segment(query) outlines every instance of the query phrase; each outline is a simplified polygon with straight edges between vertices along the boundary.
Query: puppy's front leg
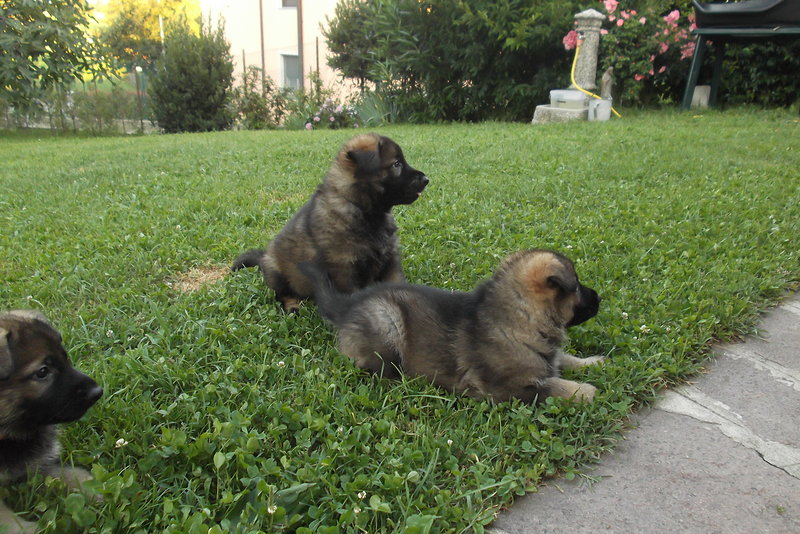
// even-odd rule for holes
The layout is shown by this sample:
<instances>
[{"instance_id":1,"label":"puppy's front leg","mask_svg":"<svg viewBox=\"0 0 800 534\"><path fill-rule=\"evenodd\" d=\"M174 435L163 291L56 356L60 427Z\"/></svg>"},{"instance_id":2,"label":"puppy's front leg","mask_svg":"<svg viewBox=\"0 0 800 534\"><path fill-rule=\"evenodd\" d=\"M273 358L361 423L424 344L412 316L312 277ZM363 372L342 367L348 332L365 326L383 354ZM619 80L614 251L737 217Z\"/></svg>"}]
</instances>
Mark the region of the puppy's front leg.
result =
<instances>
[{"instance_id":1,"label":"puppy's front leg","mask_svg":"<svg viewBox=\"0 0 800 534\"><path fill-rule=\"evenodd\" d=\"M547 388L549 395L552 396L587 402L592 402L597 390L596 387L590 384L577 382L556 377L552 377L545 380L544 384Z\"/></svg>"},{"instance_id":2,"label":"puppy's front leg","mask_svg":"<svg viewBox=\"0 0 800 534\"><path fill-rule=\"evenodd\" d=\"M37 524L23 520L11 510L0 500L0 532L4 532L8 534L35 534L37 530Z\"/></svg>"},{"instance_id":3,"label":"puppy's front leg","mask_svg":"<svg viewBox=\"0 0 800 534\"><path fill-rule=\"evenodd\" d=\"M384 282L401 283L406 281L403 269L399 259L399 257L393 257L388 265L383 270L378 278L377 282Z\"/></svg>"},{"instance_id":4,"label":"puppy's front leg","mask_svg":"<svg viewBox=\"0 0 800 534\"><path fill-rule=\"evenodd\" d=\"M560 350L559 351L556 358L556 366L560 369L574 369L602 362L605 358L602 356L595 356L584 358L580 358Z\"/></svg>"}]
</instances>

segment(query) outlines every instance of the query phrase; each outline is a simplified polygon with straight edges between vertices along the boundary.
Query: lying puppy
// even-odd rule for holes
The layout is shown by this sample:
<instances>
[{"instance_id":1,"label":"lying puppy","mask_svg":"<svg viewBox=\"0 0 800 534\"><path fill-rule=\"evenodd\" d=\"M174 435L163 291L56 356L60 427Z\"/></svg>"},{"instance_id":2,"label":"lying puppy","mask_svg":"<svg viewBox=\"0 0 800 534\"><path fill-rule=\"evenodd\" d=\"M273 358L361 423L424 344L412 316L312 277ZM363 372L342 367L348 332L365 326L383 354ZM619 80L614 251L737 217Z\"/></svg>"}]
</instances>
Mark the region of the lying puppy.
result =
<instances>
[{"instance_id":1,"label":"lying puppy","mask_svg":"<svg viewBox=\"0 0 800 534\"><path fill-rule=\"evenodd\" d=\"M417 285L384 283L347 295L338 292L315 262L303 262L299 268L315 283L314 297L322 315L338 328L340 349L359 367L384 376L398 376L399 371L411 376L423 376L434 384L455 392L500 401L516 398L531 403L553 396L591 401L597 391L593 385L559 378L559 369L580 367L598 362L602 357L578 358L561 350L566 339L565 328L586 321L597 314L600 299L595 291L580 284L571 260L557 253L541 249L515 253L505 260L490 279L471 292L453 292Z\"/></svg>"},{"instance_id":2,"label":"lying puppy","mask_svg":"<svg viewBox=\"0 0 800 534\"><path fill-rule=\"evenodd\" d=\"M296 268L299 262L318 258L338 291L348 293L375 282L404 280L395 222L391 212L392 206L412 203L419 197L429 181L425 174L408 165L398 144L390 139L376 134L363 134L353 138L342 147L321 185L265 249L253 249L242 254L233 262L232 271L247 267L259 266L267 285L273 290L286 311L297 311L300 300L312 297L311 282Z\"/></svg>"},{"instance_id":3,"label":"lying puppy","mask_svg":"<svg viewBox=\"0 0 800 534\"><path fill-rule=\"evenodd\" d=\"M72 367L58 333L40 312L28 310L18 310L0 314L0 484L23 480L31 473L37 471L49 476L62 478L69 488L76 488L91 476L82 469L62 467L59 460L59 447L56 424L78 420L102 395L102 390L95 381ZM36 524L21 520L0 501L0 533L5 526L7 533L31 533L36 531Z\"/></svg>"}]
</instances>

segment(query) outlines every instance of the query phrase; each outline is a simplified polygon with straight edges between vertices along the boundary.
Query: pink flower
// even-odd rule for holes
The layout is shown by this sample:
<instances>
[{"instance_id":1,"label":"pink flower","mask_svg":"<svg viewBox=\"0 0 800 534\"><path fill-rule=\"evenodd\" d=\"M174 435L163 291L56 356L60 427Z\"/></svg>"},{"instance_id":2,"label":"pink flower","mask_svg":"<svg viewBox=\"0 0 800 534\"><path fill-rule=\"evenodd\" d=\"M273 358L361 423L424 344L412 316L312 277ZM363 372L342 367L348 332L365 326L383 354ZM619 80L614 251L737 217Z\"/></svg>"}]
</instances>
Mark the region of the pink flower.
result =
<instances>
[{"instance_id":1,"label":"pink flower","mask_svg":"<svg viewBox=\"0 0 800 534\"><path fill-rule=\"evenodd\" d=\"M601 29L600 32L601 35L607 35L609 33L607 29Z\"/></svg>"},{"instance_id":2,"label":"pink flower","mask_svg":"<svg viewBox=\"0 0 800 534\"><path fill-rule=\"evenodd\" d=\"M654 69L650 69L648 73L650 74L648 75L652 75L650 76L654 75Z\"/></svg>"},{"instance_id":3,"label":"pink flower","mask_svg":"<svg viewBox=\"0 0 800 534\"><path fill-rule=\"evenodd\" d=\"M612 15L611 16L610 14L608 18L609 22L614 22L616 18L616 17Z\"/></svg>"},{"instance_id":4,"label":"pink flower","mask_svg":"<svg viewBox=\"0 0 800 534\"><path fill-rule=\"evenodd\" d=\"M313 118L314 122L320 122L321 118L318 116L316 116Z\"/></svg>"},{"instance_id":5,"label":"pink flower","mask_svg":"<svg viewBox=\"0 0 800 534\"><path fill-rule=\"evenodd\" d=\"M644 16L639 19L640 24L642 24L642 25L646 23L646 16L645 18Z\"/></svg>"},{"instance_id":6,"label":"pink flower","mask_svg":"<svg viewBox=\"0 0 800 534\"><path fill-rule=\"evenodd\" d=\"M565 50L572 50L577 46L578 36L577 32L574 30L570 30L564 37L562 40Z\"/></svg>"},{"instance_id":7,"label":"pink flower","mask_svg":"<svg viewBox=\"0 0 800 534\"><path fill-rule=\"evenodd\" d=\"M621 11L620 13L622 17L626 20L628 20L630 17L630 13L626 11Z\"/></svg>"},{"instance_id":8,"label":"pink flower","mask_svg":"<svg viewBox=\"0 0 800 534\"><path fill-rule=\"evenodd\" d=\"M305 124L305 129L310 130L313 128L312 124L310 122Z\"/></svg>"},{"instance_id":9,"label":"pink flower","mask_svg":"<svg viewBox=\"0 0 800 534\"><path fill-rule=\"evenodd\" d=\"M336 117L332 116L329 118L330 122L334 122L335 120L335 118Z\"/></svg>"},{"instance_id":10,"label":"pink flower","mask_svg":"<svg viewBox=\"0 0 800 534\"><path fill-rule=\"evenodd\" d=\"M667 43L663 42L659 44L659 53L663 54L666 53L669 47L669 46Z\"/></svg>"},{"instance_id":11,"label":"pink flower","mask_svg":"<svg viewBox=\"0 0 800 534\"><path fill-rule=\"evenodd\" d=\"M655 55L651 55L649 61L652 63L655 59Z\"/></svg>"},{"instance_id":12,"label":"pink flower","mask_svg":"<svg viewBox=\"0 0 800 534\"><path fill-rule=\"evenodd\" d=\"M635 16L637 14L636 10L632 10L630 11L631 15Z\"/></svg>"},{"instance_id":13,"label":"pink flower","mask_svg":"<svg viewBox=\"0 0 800 534\"><path fill-rule=\"evenodd\" d=\"M659 70L659 71L657 72L662 73L666 71L666 66L662 66Z\"/></svg>"},{"instance_id":14,"label":"pink flower","mask_svg":"<svg viewBox=\"0 0 800 534\"><path fill-rule=\"evenodd\" d=\"M641 81L645 76L641 74L636 74L635 73L634 78L636 81Z\"/></svg>"},{"instance_id":15,"label":"pink flower","mask_svg":"<svg viewBox=\"0 0 800 534\"><path fill-rule=\"evenodd\" d=\"M623 19L619 19L616 21L616 25L619 27L621 27L624 23Z\"/></svg>"},{"instance_id":16,"label":"pink flower","mask_svg":"<svg viewBox=\"0 0 800 534\"><path fill-rule=\"evenodd\" d=\"M614 12L617 8L618 2L617 0L604 0L604 6L606 10L609 14Z\"/></svg>"},{"instance_id":17,"label":"pink flower","mask_svg":"<svg viewBox=\"0 0 800 534\"><path fill-rule=\"evenodd\" d=\"M681 49L681 59L685 59L690 57L693 55L695 47L695 42L687 42Z\"/></svg>"},{"instance_id":18,"label":"pink flower","mask_svg":"<svg viewBox=\"0 0 800 534\"><path fill-rule=\"evenodd\" d=\"M680 12L676 9L672 11L668 14L669 15L664 16L664 19L668 24L673 25L676 23L680 16Z\"/></svg>"}]
</instances>

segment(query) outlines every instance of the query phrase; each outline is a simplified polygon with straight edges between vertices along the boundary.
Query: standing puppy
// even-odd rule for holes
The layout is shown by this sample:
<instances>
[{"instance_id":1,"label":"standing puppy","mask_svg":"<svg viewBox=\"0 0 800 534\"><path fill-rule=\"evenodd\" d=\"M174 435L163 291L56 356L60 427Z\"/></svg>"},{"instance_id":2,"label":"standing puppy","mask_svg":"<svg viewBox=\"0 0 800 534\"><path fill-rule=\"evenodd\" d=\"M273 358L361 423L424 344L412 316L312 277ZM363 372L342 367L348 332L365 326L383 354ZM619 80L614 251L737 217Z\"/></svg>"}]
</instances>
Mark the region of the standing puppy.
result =
<instances>
[{"instance_id":1,"label":"standing puppy","mask_svg":"<svg viewBox=\"0 0 800 534\"><path fill-rule=\"evenodd\" d=\"M338 291L348 293L375 282L404 280L400 257L396 224L391 212L392 206L412 203L419 197L429 181L425 174L408 165L399 145L390 139L376 134L363 134L353 138L342 147L321 185L265 249L253 249L242 254L233 262L232 271L258 265L267 285L273 290L286 311L296 311L299 307L299 300L312 297L311 283L297 268L297 263L317 258Z\"/></svg>"},{"instance_id":2,"label":"standing puppy","mask_svg":"<svg viewBox=\"0 0 800 534\"><path fill-rule=\"evenodd\" d=\"M69 488L76 488L91 476L82 469L62 467L59 458L59 447L56 424L78 420L102 395L102 390L95 381L72 367L60 336L40 312L28 310L17 310L0 314L0 484L22 480L30 473L37 471L50 476L62 478ZM0 501L0 532L17 533L35 532L35 524L21 520Z\"/></svg>"},{"instance_id":3,"label":"standing puppy","mask_svg":"<svg viewBox=\"0 0 800 534\"><path fill-rule=\"evenodd\" d=\"M530 250L513 254L504 261L490 279L471 292L451 292L424 286L388 283L376 285L350 295L338 293L315 263L302 263L301 268L315 282L315 299L322 315L338 328L340 349L361 368L386 376L397 376L400 372L412 376L421 376L447 390L502 402L514 398L530 403L553 396L591 401L596 391L595 386L559 378L559 369L579 367L601 361L600 356L582 359L565 353L561 348L566 340L565 328L584 322L597 314L600 300L596 292L580 283L571 261L563 255L545 250Z\"/></svg>"}]
</instances>

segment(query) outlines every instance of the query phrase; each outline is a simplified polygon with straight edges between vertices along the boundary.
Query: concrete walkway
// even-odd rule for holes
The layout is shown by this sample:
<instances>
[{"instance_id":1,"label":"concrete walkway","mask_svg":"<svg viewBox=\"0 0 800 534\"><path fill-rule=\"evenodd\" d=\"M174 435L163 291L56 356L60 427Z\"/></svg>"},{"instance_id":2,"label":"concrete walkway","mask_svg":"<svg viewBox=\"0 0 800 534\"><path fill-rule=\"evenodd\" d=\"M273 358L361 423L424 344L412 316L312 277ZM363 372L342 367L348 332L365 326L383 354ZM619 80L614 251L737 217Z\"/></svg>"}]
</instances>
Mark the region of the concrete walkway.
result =
<instances>
[{"instance_id":1,"label":"concrete walkway","mask_svg":"<svg viewBox=\"0 0 800 534\"><path fill-rule=\"evenodd\" d=\"M574 481L552 480L537 493L518 499L510 510L502 512L488 531L494 534L615 533L773 533L800 534L800 299L797 295L764 316L759 338L715 347L716 359L708 364L708 373L675 390L668 391L653 408L638 413L633 420L635 426L615 448L587 473L594 481L578 477Z\"/></svg>"}]
</instances>

